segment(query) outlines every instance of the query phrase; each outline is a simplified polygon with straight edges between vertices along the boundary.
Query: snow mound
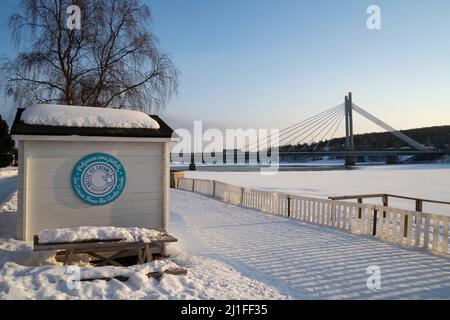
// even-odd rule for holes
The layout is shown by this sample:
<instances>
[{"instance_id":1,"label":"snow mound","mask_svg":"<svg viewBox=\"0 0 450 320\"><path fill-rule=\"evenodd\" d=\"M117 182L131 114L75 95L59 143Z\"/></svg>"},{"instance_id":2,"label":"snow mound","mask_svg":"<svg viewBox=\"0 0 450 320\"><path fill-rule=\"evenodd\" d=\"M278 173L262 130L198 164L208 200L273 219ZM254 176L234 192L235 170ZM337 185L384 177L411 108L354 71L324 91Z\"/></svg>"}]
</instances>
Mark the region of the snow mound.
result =
<instances>
[{"instance_id":1,"label":"snow mound","mask_svg":"<svg viewBox=\"0 0 450 320\"><path fill-rule=\"evenodd\" d=\"M150 229L140 228L98 227L83 226L81 227L53 229L46 229L42 230L38 233L39 243L43 244L90 241L101 240L121 240L127 242L136 242L141 241L148 242L159 239L166 235L166 234L160 231Z\"/></svg>"},{"instance_id":2,"label":"snow mound","mask_svg":"<svg viewBox=\"0 0 450 320\"><path fill-rule=\"evenodd\" d=\"M206 257L186 253L178 254L170 259L156 260L146 264L127 267L117 267L111 266L99 267L75 265L71 266L60 266L53 260L37 255L32 250L31 244L18 241L10 240L0 242L0 258L3 262L0 266L0 300L11 299L29 300L58 299L115 299L256 299L285 299L290 298L260 281L248 278L225 263ZM161 272L181 268L186 268L188 272L186 276L165 275L159 280L146 276L152 272ZM100 279L119 277L128 277L126 281L113 280L105 281ZM176 252L185 252L186 248L179 248ZM98 279L94 281L82 281Z\"/></svg>"},{"instance_id":3,"label":"snow mound","mask_svg":"<svg viewBox=\"0 0 450 320\"><path fill-rule=\"evenodd\" d=\"M1 213L6 212L17 212L17 190L9 199L0 206L0 211Z\"/></svg>"},{"instance_id":4,"label":"snow mound","mask_svg":"<svg viewBox=\"0 0 450 320\"><path fill-rule=\"evenodd\" d=\"M9 240L0 240L0 268L3 268L5 264L12 263L19 264L23 266L37 266L51 264L56 264L55 255L56 252L52 251L38 252L33 251L33 248L31 243L11 239Z\"/></svg>"},{"instance_id":5,"label":"snow mound","mask_svg":"<svg viewBox=\"0 0 450 320\"><path fill-rule=\"evenodd\" d=\"M146 114L141 112L130 110L100 108L60 105L38 105L27 108L21 115L21 120L27 124L34 125L60 126L71 127L84 127L107 128L136 128L157 129L161 128L156 121Z\"/></svg>"},{"instance_id":6,"label":"snow mound","mask_svg":"<svg viewBox=\"0 0 450 320\"><path fill-rule=\"evenodd\" d=\"M0 171L0 177L7 177L16 176L18 173L18 168L16 167L5 167L7 168L2 168Z\"/></svg>"}]
</instances>

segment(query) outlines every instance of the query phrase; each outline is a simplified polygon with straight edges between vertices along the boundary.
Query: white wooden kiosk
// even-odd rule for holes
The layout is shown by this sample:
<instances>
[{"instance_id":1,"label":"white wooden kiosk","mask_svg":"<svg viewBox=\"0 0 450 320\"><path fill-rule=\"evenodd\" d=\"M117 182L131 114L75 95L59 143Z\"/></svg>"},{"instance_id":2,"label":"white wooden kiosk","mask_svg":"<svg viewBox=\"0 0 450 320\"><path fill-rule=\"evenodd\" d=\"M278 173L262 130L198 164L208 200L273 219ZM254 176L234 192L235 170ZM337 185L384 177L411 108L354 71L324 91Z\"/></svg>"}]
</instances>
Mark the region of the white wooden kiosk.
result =
<instances>
[{"instance_id":1,"label":"white wooden kiosk","mask_svg":"<svg viewBox=\"0 0 450 320\"><path fill-rule=\"evenodd\" d=\"M41 229L85 226L102 226L137 227L168 230L169 198L169 149L173 130L157 116L150 116L132 111L66 106L41 105L36 107L18 110L11 131L14 138L18 142L19 156L17 238L30 241Z\"/></svg>"}]
</instances>

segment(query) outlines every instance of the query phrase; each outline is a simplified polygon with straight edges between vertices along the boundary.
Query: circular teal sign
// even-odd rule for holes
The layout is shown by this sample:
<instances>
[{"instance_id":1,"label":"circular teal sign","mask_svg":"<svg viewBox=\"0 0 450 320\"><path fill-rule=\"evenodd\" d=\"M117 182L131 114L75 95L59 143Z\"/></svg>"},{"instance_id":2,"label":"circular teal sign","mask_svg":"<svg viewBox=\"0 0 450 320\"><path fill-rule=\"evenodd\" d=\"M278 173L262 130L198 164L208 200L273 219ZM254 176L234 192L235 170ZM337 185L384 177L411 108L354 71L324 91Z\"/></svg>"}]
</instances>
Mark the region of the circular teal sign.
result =
<instances>
[{"instance_id":1,"label":"circular teal sign","mask_svg":"<svg viewBox=\"0 0 450 320\"><path fill-rule=\"evenodd\" d=\"M103 153L95 153L86 156L80 160L78 162L73 169L71 181L73 190L79 199L88 204L97 206L106 205L116 200L124 190L126 182L126 174L123 166L119 160L113 156Z\"/></svg>"}]
</instances>

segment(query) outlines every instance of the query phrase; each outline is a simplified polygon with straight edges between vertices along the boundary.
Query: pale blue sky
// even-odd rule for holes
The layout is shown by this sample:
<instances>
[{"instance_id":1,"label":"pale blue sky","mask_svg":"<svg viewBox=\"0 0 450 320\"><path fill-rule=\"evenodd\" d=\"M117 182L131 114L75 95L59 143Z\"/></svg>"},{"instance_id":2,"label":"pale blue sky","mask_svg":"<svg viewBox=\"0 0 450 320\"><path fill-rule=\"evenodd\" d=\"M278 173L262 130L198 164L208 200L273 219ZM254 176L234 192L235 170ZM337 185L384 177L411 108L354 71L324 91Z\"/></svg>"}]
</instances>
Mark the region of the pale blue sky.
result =
<instances>
[{"instance_id":1,"label":"pale blue sky","mask_svg":"<svg viewBox=\"0 0 450 320\"><path fill-rule=\"evenodd\" d=\"M170 54L181 73L179 93L169 104L165 116L178 126L186 120L201 119L226 126L261 127L285 127L343 101L346 91L353 90L355 102L397 128L403 129L424 126L450 124L450 0L339 0L310 0L147 0L153 15L153 30L160 40L161 48ZM6 19L16 1L1 1L0 22L1 54L13 55L9 42ZM380 5L382 15L382 30L372 32L366 28L366 8L372 4ZM357 131L371 130L375 128L358 118L355 125Z\"/></svg>"}]
</instances>

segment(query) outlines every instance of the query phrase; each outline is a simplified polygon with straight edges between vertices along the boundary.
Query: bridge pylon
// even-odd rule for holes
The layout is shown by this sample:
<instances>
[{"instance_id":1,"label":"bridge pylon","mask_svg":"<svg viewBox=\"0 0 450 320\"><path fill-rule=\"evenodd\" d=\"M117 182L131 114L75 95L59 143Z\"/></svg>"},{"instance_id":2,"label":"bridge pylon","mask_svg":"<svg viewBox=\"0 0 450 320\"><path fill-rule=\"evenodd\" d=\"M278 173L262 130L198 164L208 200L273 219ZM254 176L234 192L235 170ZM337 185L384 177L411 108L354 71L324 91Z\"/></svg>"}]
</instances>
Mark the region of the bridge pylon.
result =
<instances>
[{"instance_id":1,"label":"bridge pylon","mask_svg":"<svg viewBox=\"0 0 450 320\"><path fill-rule=\"evenodd\" d=\"M352 94L350 91L349 93L345 98L345 108L346 140L346 151L354 151L354 147L353 124L353 111ZM345 159L345 165L348 166L353 166L355 165L355 161L354 156L346 156Z\"/></svg>"}]
</instances>

